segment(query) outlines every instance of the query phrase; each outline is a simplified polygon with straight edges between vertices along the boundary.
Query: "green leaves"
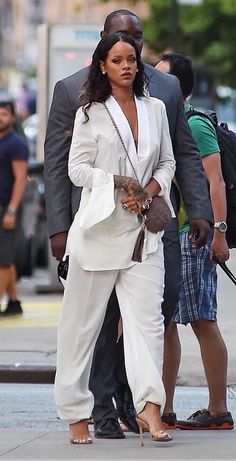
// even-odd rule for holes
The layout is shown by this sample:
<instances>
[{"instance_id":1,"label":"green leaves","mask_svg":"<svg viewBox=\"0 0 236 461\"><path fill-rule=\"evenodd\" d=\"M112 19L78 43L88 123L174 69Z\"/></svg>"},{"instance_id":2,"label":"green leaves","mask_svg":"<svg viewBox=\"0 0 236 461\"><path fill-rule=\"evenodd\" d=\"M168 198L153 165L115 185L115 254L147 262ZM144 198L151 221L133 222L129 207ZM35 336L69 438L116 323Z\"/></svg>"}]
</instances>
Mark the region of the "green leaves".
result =
<instances>
[{"instance_id":1,"label":"green leaves","mask_svg":"<svg viewBox=\"0 0 236 461\"><path fill-rule=\"evenodd\" d=\"M144 21L144 38L150 49L159 54L170 48L174 50L190 56L195 64L210 66L213 70L216 82L221 83L236 88L236 16L236 0L202 0L201 5L180 5L177 0L145 0L150 8L150 15L148 19ZM138 6L139 0L130 0L130 9L134 5ZM156 64L156 61L151 61L152 64ZM100 0L105 2L108 0Z\"/></svg>"},{"instance_id":2,"label":"green leaves","mask_svg":"<svg viewBox=\"0 0 236 461\"><path fill-rule=\"evenodd\" d=\"M150 7L150 17L144 22L144 37L150 48L154 50L158 53L162 53L166 49L171 48L176 51L189 55L195 63L212 67L216 80L220 83L236 88L236 49L235 45L236 41L236 0L202 0L201 4L197 6L185 5L178 4L177 0L147 0Z\"/></svg>"}]
</instances>

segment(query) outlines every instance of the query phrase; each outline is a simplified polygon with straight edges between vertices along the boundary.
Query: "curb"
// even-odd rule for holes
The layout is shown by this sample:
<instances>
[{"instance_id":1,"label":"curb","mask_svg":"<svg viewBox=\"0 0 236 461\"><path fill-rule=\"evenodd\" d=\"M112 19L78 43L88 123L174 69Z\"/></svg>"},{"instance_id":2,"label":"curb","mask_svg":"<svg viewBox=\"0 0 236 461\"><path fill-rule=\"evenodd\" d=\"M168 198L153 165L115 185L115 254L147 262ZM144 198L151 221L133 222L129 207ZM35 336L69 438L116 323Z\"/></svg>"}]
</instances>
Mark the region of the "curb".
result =
<instances>
[{"instance_id":1,"label":"curb","mask_svg":"<svg viewBox=\"0 0 236 461\"><path fill-rule=\"evenodd\" d=\"M34 365L16 364L18 365L10 364L2 364L0 367L0 383L14 383L37 384L54 384L56 370L56 366L48 365ZM184 380L179 377L178 376L176 385L182 387L182 386L191 387L205 387L206 385L205 381L201 379L190 379Z\"/></svg>"},{"instance_id":2,"label":"curb","mask_svg":"<svg viewBox=\"0 0 236 461\"><path fill-rule=\"evenodd\" d=\"M12 365L0 365L0 383L16 383L49 384L53 384L55 377L56 367L45 365L40 366L40 365L35 366L29 365L20 365L16 366Z\"/></svg>"}]
</instances>

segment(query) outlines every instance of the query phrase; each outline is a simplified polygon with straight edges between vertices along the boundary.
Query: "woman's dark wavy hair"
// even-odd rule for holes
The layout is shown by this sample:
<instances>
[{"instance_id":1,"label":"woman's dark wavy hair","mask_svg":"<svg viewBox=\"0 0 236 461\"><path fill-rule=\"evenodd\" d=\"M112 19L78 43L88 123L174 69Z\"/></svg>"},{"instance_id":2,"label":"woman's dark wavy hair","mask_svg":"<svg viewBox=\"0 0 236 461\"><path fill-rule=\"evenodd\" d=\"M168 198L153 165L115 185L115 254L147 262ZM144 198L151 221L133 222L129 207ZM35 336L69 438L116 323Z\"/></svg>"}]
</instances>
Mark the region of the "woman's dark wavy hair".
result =
<instances>
[{"instance_id":1,"label":"woman's dark wavy hair","mask_svg":"<svg viewBox=\"0 0 236 461\"><path fill-rule=\"evenodd\" d=\"M121 41L128 43L134 48L136 56L138 73L137 71L133 84L133 91L136 96L144 96L144 86L146 82L146 79L144 71L144 66L141 60L139 52L135 42L133 38L123 33L106 34L99 42L93 54L92 61L87 81L84 85L81 93L79 99L80 104L83 108L85 115L85 121L89 121L88 110L94 102L105 102L111 94L112 90L109 80L106 74L102 74L100 66L101 61L105 61L111 48L118 42Z\"/></svg>"}]
</instances>

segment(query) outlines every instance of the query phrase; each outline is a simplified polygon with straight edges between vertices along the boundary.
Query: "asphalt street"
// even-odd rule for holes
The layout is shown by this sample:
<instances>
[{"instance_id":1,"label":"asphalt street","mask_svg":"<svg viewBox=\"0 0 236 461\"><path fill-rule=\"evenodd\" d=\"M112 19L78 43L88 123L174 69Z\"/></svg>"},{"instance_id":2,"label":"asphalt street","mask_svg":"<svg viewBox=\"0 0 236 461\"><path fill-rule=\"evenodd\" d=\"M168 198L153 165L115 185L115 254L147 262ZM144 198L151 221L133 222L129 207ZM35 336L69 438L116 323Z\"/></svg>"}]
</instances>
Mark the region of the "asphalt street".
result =
<instances>
[{"instance_id":1,"label":"asphalt street","mask_svg":"<svg viewBox=\"0 0 236 461\"><path fill-rule=\"evenodd\" d=\"M0 413L1 429L23 430L50 431L67 431L67 423L60 421L57 417L54 401L53 389L53 385L41 384L24 384L2 383L0 386ZM179 386L176 388L175 401L175 409L179 419L185 418L199 408L206 408L208 401L208 393L206 387L191 387ZM228 401L229 409L236 419L236 388L228 388Z\"/></svg>"}]
</instances>

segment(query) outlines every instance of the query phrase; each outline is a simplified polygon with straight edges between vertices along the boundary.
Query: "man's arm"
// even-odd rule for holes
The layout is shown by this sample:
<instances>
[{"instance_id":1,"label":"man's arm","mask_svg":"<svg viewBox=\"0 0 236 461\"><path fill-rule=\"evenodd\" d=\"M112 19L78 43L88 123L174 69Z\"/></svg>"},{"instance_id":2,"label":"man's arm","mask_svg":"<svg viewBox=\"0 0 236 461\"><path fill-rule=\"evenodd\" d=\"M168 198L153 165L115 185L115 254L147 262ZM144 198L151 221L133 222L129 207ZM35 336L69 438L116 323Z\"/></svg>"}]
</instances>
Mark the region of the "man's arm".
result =
<instances>
[{"instance_id":1,"label":"man's arm","mask_svg":"<svg viewBox=\"0 0 236 461\"><path fill-rule=\"evenodd\" d=\"M227 213L226 195L225 190L225 185L221 169L220 152L203 157L202 158L204 170L209 183L211 201L213 212L215 222L226 221ZM217 258L220 262L224 262L228 260L229 256L229 251L226 239L226 235L215 228L211 249L212 257Z\"/></svg>"},{"instance_id":2,"label":"man's arm","mask_svg":"<svg viewBox=\"0 0 236 461\"><path fill-rule=\"evenodd\" d=\"M71 224L71 183L68 176L68 158L72 135L74 116L74 110L70 103L66 89L62 81L56 84L54 91L53 99L49 115L45 143L45 159L44 168L45 190L46 205L49 234L51 236L61 232L67 232Z\"/></svg>"},{"instance_id":3,"label":"man's arm","mask_svg":"<svg viewBox=\"0 0 236 461\"><path fill-rule=\"evenodd\" d=\"M175 76L164 73L145 64L145 70L149 81L148 88L151 96L157 97L163 100L166 105L167 112L174 154L176 162L176 176L178 183L186 208L190 220L191 234L197 236L196 244L199 246L203 245L206 241L209 229L209 224L212 220L212 216L211 207L208 195L207 185L199 153L188 126L183 107L183 98L179 82Z\"/></svg>"},{"instance_id":4,"label":"man's arm","mask_svg":"<svg viewBox=\"0 0 236 461\"><path fill-rule=\"evenodd\" d=\"M196 144L193 138L184 113L182 98L180 93L178 105L178 112L174 140L174 151L176 162L176 177L186 209L190 224L190 238L193 234L196 237L195 244L197 248L205 244L209 230L209 226L213 219L211 206L209 198L207 183L198 149Z\"/></svg>"},{"instance_id":5,"label":"man's arm","mask_svg":"<svg viewBox=\"0 0 236 461\"><path fill-rule=\"evenodd\" d=\"M53 98L49 116L45 142L45 162L44 167L46 207L49 235L51 239L52 253L60 261L64 254L68 231L72 221L72 201L74 206L73 212L78 210L80 190L78 188L78 194L72 187L71 181L68 176L68 159L72 136L73 127L75 115L78 105L79 92L83 83L87 79L88 68L84 68L78 72L57 83L54 90Z\"/></svg>"},{"instance_id":6,"label":"man's arm","mask_svg":"<svg viewBox=\"0 0 236 461\"><path fill-rule=\"evenodd\" d=\"M21 202L25 188L27 179L27 162L23 160L12 160L12 167L14 178L14 183L11 198L4 216L3 219L3 227L6 229L11 229L15 228L16 222L16 213L19 206Z\"/></svg>"},{"instance_id":7,"label":"man's arm","mask_svg":"<svg viewBox=\"0 0 236 461\"><path fill-rule=\"evenodd\" d=\"M211 122L210 122L203 117L195 116L197 117L191 117L188 122L195 140L199 149L204 170L209 186L209 192L214 218L214 222L219 222L226 221L227 213L227 207L225 185L222 173L221 166L220 150L218 144L216 131ZM216 258L221 262L225 262L229 256L229 251L226 239L226 234L215 228L213 239L211 246L211 256Z\"/></svg>"}]
</instances>

